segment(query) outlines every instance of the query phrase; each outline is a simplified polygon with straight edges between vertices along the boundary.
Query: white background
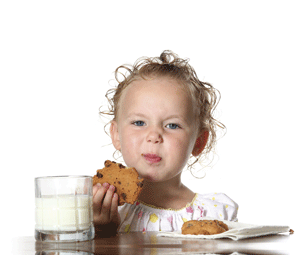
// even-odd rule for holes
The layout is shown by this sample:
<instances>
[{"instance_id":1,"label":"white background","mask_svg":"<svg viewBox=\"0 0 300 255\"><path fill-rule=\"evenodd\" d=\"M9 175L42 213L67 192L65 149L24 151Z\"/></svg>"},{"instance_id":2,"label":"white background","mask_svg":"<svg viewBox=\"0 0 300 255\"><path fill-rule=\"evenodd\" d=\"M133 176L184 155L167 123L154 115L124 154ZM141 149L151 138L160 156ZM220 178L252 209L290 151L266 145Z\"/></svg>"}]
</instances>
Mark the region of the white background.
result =
<instances>
[{"instance_id":1,"label":"white background","mask_svg":"<svg viewBox=\"0 0 300 255\"><path fill-rule=\"evenodd\" d=\"M108 137L103 130L103 123L98 114L99 107L105 103L104 93L111 87L114 68L125 63L132 63L141 56L158 56L164 49L170 49L183 58L189 58L200 79L211 83L221 91L222 98L218 108L217 117L227 126L227 133L217 144L217 160L204 179L197 180L188 173L183 174L183 181L195 191L201 193L224 192L239 204L239 222L263 224L289 225L296 231L300 231L299 225L296 221L299 196L299 106L300 64L299 9L295 1L166 1L2 1L0 5L0 114L1 118L0 133L1 201L2 225L7 237L34 236L34 177L48 175L94 175L96 170L103 167L104 160L112 158L113 148Z\"/></svg>"}]
</instances>

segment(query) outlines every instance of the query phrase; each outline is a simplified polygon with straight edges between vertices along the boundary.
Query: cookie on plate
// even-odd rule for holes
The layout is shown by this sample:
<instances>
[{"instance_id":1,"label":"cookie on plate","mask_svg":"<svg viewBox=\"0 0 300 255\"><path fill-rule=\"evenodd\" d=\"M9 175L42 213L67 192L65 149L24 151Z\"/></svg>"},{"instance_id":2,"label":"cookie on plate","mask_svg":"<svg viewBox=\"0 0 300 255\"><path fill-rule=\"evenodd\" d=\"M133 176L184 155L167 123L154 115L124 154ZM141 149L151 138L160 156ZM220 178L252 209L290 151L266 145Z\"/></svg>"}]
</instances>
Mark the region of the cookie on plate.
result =
<instances>
[{"instance_id":1,"label":"cookie on plate","mask_svg":"<svg viewBox=\"0 0 300 255\"><path fill-rule=\"evenodd\" d=\"M118 205L122 205L125 203L134 204L142 190L143 184L143 178L139 178L138 174L135 168L126 167L119 163L112 161L106 160L104 164L105 166L104 168L97 170L97 174L93 176L93 185L98 183L102 184L104 183L108 183L116 188L116 193L118 194L119 200Z\"/></svg>"},{"instance_id":2,"label":"cookie on plate","mask_svg":"<svg viewBox=\"0 0 300 255\"><path fill-rule=\"evenodd\" d=\"M185 222L182 227L182 234L201 235L208 235L219 234L224 232L228 230L228 227L224 222L216 220L192 220Z\"/></svg>"}]
</instances>

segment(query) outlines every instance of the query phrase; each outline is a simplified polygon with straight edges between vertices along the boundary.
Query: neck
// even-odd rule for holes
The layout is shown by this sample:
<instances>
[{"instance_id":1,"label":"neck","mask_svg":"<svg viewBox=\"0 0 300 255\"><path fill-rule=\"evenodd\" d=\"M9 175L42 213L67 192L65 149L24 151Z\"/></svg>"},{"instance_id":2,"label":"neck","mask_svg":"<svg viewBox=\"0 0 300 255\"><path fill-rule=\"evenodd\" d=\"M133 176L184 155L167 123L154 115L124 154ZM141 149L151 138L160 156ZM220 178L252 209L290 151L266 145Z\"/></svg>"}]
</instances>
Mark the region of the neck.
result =
<instances>
[{"instance_id":1,"label":"neck","mask_svg":"<svg viewBox=\"0 0 300 255\"><path fill-rule=\"evenodd\" d=\"M187 203L191 202L195 194L189 189L184 185L182 183L180 178L176 178L176 179L163 182L150 182L146 180L144 182L143 188L141 193L139 197L139 200L147 204L167 209L169 208L176 209L180 209L184 207Z\"/></svg>"}]
</instances>

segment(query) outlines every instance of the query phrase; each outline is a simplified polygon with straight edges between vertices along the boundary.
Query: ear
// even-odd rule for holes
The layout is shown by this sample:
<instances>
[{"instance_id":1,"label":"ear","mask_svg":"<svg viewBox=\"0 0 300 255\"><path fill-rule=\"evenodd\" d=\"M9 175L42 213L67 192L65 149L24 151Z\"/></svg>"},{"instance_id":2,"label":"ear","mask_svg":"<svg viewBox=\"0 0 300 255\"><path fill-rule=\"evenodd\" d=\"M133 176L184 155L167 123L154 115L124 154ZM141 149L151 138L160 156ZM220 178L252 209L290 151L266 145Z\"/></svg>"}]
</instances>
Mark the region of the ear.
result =
<instances>
[{"instance_id":1,"label":"ear","mask_svg":"<svg viewBox=\"0 0 300 255\"><path fill-rule=\"evenodd\" d=\"M203 151L205 147L208 140L209 134L209 132L207 131L203 131L199 137L197 139L195 143L194 148L192 152L192 155L196 157L197 156Z\"/></svg>"},{"instance_id":2,"label":"ear","mask_svg":"<svg viewBox=\"0 0 300 255\"><path fill-rule=\"evenodd\" d=\"M119 135L117 124L118 123L114 120L112 121L111 122L110 129L110 133L112 141L113 144L116 150L121 150L120 140Z\"/></svg>"}]
</instances>

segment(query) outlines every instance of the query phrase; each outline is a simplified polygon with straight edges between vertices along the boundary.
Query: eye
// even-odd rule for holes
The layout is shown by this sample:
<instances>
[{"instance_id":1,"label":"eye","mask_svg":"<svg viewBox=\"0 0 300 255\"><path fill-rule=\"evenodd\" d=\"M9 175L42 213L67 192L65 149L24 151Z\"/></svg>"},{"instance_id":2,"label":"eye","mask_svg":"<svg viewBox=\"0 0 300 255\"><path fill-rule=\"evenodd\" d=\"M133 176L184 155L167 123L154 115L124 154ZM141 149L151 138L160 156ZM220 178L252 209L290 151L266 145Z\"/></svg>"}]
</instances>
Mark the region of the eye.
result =
<instances>
[{"instance_id":1,"label":"eye","mask_svg":"<svg viewBox=\"0 0 300 255\"><path fill-rule=\"evenodd\" d=\"M143 121L136 121L132 122L133 125L138 126L144 126L145 124L145 122Z\"/></svg>"},{"instance_id":2,"label":"eye","mask_svg":"<svg viewBox=\"0 0 300 255\"><path fill-rule=\"evenodd\" d=\"M181 127L179 125L174 123L169 123L171 124L167 124L166 127L170 129L177 129Z\"/></svg>"}]
</instances>

